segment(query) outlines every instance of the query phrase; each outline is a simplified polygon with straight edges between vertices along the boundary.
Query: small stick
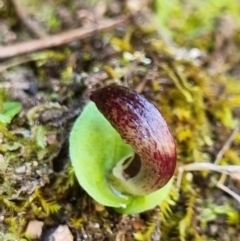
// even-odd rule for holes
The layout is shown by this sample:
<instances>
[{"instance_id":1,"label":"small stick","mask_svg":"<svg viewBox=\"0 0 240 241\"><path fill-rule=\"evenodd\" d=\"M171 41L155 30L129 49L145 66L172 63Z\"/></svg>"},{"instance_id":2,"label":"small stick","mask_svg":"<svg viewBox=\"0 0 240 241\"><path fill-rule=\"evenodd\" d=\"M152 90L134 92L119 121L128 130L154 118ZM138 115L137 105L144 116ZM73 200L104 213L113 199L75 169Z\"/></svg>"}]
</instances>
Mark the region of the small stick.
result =
<instances>
[{"instance_id":1,"label":"small stick","mask_svg":"<svg viewBox=\"0 0 240 241\"><path fill-rule=\"evenodd\" d=\"M185 165L178 168L177 187L180 188L182 177L184 172L187 171L201 171L205 170L209 171L209 170L218 172L223 174L223 175L227 174L230 175L233 173L239 173L240 171L240 167L238 166L231 165L225 166L219 166L218 164L219 162L222 158L224 154L230 147L235 138L238 133L239 129L239 123L237 123L237 124L233 131L222 147L220 151L218 153L214 162L215 163L211 163L197 162ZM223 178L223 176L220 177Z\"/></svg>"},{"instance_id":2,"label":"small stick","mask_svg":"<svg viewBox=\"0 0 240 241\"><path fill-rule=\"evenodd\" d=\"M184 171L184 167L181 166L179 167L178 168L177 182L176 186L177 184L177 189L180 189L182 178Z\"/></svg>"},{"instance_id":3,"label":"small stick","mask_svg":"<svg viewBox=\"0 0 240 241\"><path fill-rule=\"evenodd\" d=\"M227 150L229 149L235 138L238 133L239 129L239 125L237 124L233 131L222 147L220 151L218 153L214 162L216 164L218 164Z\"/></svg>"},{"instance_id":4,"label":"small stick","mask_svg":"<svg viewBox=\"0 0 240 241\"><path fill-rule=\"evenodd\" d=\"M188 164L181 167L185 171L202 171L206 170L209 171L214 171L216 172L230 174L228 173L236 172L240 171L240 166L234 165L229 165L221 166L217 164L213 163L201 162L196 162L194 163Z\"/></svg>"},{"instance_id":5,"label":"small stick","mask_svg":"<svg viewBox=\"0 0 240 241\"><path fill-rule=\"evenodd\" d=\"M179 189L181 184L182 176L184 171L195 171L210 170L218 172L222 174L219 180L220 181L212 180L216 186L230 195L234 198L239 202L240 202L240 196L234 192L224 185L225 179L226 181L227 174L235 173L236 172L240 172L240 166L228 165L230 166L220 166L216 164L212 163L192 163L178 168L177 187Z\"/></svg>"},{"instance_id":6,"label":"small stick","mask_svg":"<svg viewBox=\"0 0 240 241\"><path fill-rule=\"evenodd\" d=\"M220 178L218 182L218 184L220 184L224 185L225 181L227 177L227 174L223 173Z\"/></svg>"},{"instance_id":7,"label":"small stick","mask_svg":"<svg viewBox=\"0 0 240 241\"><path fill-rule=\"evenodd\" d=\"M205 171L203 170L209 171L213 171L228 175L232 173L240 172L240 166L235 165L231 165L221 166L214 163L198 162L194 163L193 163L182 166L178 168L177 187L180 188L182 177L183 173L186 171Z\"/></svg>"},{"instance_id":8,"label":"small stick","mask_svg":"<svg viewBox=\"0 0 240 241\"><path fill-rule=\"evenodd\" d=\"M38 23L33 21L30 19L25 11L24 7L21 5L21 1L19 0L11 0L11 2L13 6L15 9L16 13L18 17L30 32L35 36L39 38L45 37L47 35L44 30Z\"/></svg>"},{"instance_id":9,"label":"small stick","mask_svg":"<svg viewBox=\"0 0 240 241\"><path fill-rule=\"evenodd\" d=\"M0 47L0 59L12 57L23 54L25 54L41 50L48 48L60 46L74 41L83 39L89 37L93 35L97 32L106 31L126 22L130 18L127 16L122 16L120 17L101 21L93 26L83 27L85 28L80 28L72 30L58 34L43 38L43 39L29 41L8 46L4 46Z\"/></svg>"},{"instance_id":10,"label":"small stick","mask_svg":"<svg viewBox=\"0 0 240 241\"><path fill-rule=\"evenodd\" d=\"M230 195L234 198L240 203L240 196L224 185L223 184L221 179L217 182L216 180L212 180L216 185L216 186L224 191ZM225 178L224 176L223 179Z\"/></svg>"}]
</instances>

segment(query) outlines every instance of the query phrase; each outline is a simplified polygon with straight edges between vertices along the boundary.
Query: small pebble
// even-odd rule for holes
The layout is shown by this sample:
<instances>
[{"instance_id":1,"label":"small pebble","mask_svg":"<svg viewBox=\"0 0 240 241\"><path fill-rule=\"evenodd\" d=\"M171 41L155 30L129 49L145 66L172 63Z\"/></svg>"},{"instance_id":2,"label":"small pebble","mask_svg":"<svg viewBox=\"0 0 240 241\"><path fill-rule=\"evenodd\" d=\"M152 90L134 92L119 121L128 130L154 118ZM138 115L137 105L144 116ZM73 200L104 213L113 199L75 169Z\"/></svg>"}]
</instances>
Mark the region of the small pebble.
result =
<instances>
[{"instance_id":1,"label":"small pebble","mask_svg":"<svg viewBox=\"0 0 240 241\"><path fill-rule=\"evenodd\" d=\"M89 237L85 234L83 234L83 238L86 239Z\"/></svg>"},{"instance_id":2,"label":"small pebble","mask_svg":"<svg viewBox=\"0 0 240 241\"><path fill-rule=\"evenodd\" d=\"M24 174L26 171L26 166L24 165L19 167L18 166L15 170L15 173L18 174Z\"/></svg>"},{"instance_id":3,"label":"small pebble","mask_svg":"<svg viewBox=\"0 0 240 241\"><path fill-rule=\"evenodd\" d=\"M41 237L42 231L42 230L44 223L40 221L36 220L33 220L28 223L25 233L25 236L32 239L37 239Z\"/></svg>"},{"instance_id":4,"label":"small pebble","mask_svg":"<svg viewBox=\"0 0 240 241\"><path fill-rule=\"evenodd\" d=\"M33 161L33 166L36 167L38 166L38 162L37 161Z\"/></svg>"},{"instance_id":5,"label":"small pebble","mask_svg":"<svg viewBox=\"0 0 240 241\"><path fill-rule=\"evenodd\" d=\"M95 223L94 225L93 223L93 227L97 229L101 228L100 227L100 224L99 223Z\"/></svg>"},{"instance_id":6,"label":"small pebble","mask_svg":"<svg viewBox=\"0 0 240 241\"><path fill-rule=\"evenodd\" d=\"M48 240L51 241L73 241L73 236L69 229L67 225L59 225L55 231L49 236Z\"/></svg>"}]
</instances>

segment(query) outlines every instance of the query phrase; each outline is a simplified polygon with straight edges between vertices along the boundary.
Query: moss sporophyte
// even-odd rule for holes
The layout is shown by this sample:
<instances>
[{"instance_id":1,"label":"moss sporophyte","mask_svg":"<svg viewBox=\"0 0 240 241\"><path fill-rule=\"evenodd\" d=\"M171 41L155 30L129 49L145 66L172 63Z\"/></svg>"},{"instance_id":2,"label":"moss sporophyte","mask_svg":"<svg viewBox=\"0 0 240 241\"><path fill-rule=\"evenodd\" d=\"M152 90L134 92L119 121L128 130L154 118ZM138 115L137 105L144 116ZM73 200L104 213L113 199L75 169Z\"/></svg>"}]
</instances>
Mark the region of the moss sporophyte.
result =
<instances>
[{"instance_id":1,"label":"moss sporophyte","mask_svg":"<svg viewBox=\"0 0 240 241\"><path fill-rule=\"evenodd\" d=\"M86 106L81 114L76 121L70 135L70 156L75 172L77 179L86 192L98 202L104 205L113 207L118 211L124 213L138 213L151 209L160 203L167 195L171 188L173 176L176 165L176 148L173 138L165 121L160 112L156 107L140 94L128 88L115 85L111 85L98 90L91 93L90 97L91 101Z\"/></svg>"}]
</instances>

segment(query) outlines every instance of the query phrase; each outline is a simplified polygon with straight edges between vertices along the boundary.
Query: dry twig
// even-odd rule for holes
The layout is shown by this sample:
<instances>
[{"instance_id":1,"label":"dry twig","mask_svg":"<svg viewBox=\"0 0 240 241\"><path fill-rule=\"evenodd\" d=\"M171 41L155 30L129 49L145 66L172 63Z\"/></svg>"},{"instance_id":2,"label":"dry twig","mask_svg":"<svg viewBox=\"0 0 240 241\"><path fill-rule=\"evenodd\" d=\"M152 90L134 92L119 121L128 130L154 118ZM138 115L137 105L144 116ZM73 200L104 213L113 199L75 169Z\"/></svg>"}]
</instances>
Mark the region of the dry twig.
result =
<instances>
[{"instance_id":1,"label":"dry twig","mask_svg":"<svg viewBox=\"0 0 240 241\"><path fill-rule=\"evenodd\" d=\"M231 175L232 173L236 173L240 172L240 166L232 165L221 166L214 163L199 162L195 162L195 163L188 164L178 168L178 175L177 184L178 188L180 187L182 176L185 171L214 171L220 173L221 173L224 175Z\"/></svg>"},{"instance_id":2,"label":"dry twig","mask_svg":"<svg viewBox=\"0 0 240 241\"><path fill-rule=\"evenodd\" d=\"M28 42L18 43L13 45L0 47L0 59L2 59L33 52L45 49L47 48L60 46L74 41L83 39L91 36L99 32L105 31L113 28L126 22L130 18L127 16L122 16L114 19L104 20L99 22L95 25L91 27L89 26L84 28L80 28L54 35L37 40L33 40Z\"/></svg>"},{"instance_id":3,"label":"dry twig","mask_svg":"<svg viewBox=\"0 0 240 241\"><path fill-rule=\"evenodd\" d=\"M231 134L224 144L221 149L218 153L214 162L216 164L218 164L222 158L225 152L229 149L231 145L238 133L239 129L239 125L236 125L236 126Z\"/></svg>"},{"instance_id":4,"label":"dry twig","mask_svg":"<svg viewBox=\"0 0 240 241\"><path fill-rule=\"evenodd\" d=\"M17 0L10 0L15 10L18 17L29 31L30 31L30 33L39 38L41 38L47 36L47 35L42 27L36 22L31 20L27 14L24 8L21 4L21 1Z\"/></svg>"},{"instance_id":5,"label":"dry twig","mask_svg":"<svg viewBox=\"0 0 240 241\"><path fill-rule=\"evenodd\" d=\"M178 167L178 171L177 184L177 188L180 188L182 177L184 172L187 171L214 171L222 174L219 180L220 181L213 180L217 187L221 189L230 195L234 198L239 202L240 202L240 196L236 193L234 192L224 185L227 175L231 177L229 178L234 178L238 179L239 178L240 170L240 166L234 165L230 165L222 166L218 165L219 162L222 158L225 153L230 147L239 131L239 123L238 123L228 139L226 141L218 153L214 162L215 163L197 162Z\"/></svg>"},{"instance_id":6,"label":"dry twig","mask_svg":"<svg viewBox=\"0 0 240 241\"><path fill-rule=\"evenodd\" d=\"M221 178L218 180L220 181L212 180L216 185L216 186L230 195L234 198L240 203L240 196L236 193L224 185L224 183L226 179L227 175L226 174L222 174Z\"/></svg>"}]
</instances>

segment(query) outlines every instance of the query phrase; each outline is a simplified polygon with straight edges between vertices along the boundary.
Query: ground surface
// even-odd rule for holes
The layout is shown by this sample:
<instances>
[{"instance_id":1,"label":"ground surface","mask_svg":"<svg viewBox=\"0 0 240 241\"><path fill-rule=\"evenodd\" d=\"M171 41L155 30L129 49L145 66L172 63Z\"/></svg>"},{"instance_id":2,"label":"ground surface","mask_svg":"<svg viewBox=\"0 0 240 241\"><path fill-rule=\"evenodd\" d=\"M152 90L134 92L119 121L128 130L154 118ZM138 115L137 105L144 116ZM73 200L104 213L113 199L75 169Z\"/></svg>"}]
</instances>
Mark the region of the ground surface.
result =
<instances>
[{"instance_id":1,"label":"ground surface","mask_svg":"<svg viewBox=\"0 0 240 241\"><path fill-rule=\"evenodd\" d=\"M176 0L170 4L166 1L98 1L94 2L76 1L0 0L0 182L0 240L27 240L26 228L31 220L43 221L38 240L50 240L49 237L59 225L67 225L75 240L217 240L240 240L240 170L240 137L238 123L240 115L240 17L240 5L235 1L199 1L186 5ZM97 203L82 190L75 178L68 154L68 138L73 122L80 113L88 99L88 91L110 84L115 83L128 86L143 94L157 105L169 124L177 144L178 160L177 177L169 197L162 203L160 208L138 215L120 215L110 208L104 207ZM179 180L182 169L187 170Z\"/></svg>"}]
</instances>

